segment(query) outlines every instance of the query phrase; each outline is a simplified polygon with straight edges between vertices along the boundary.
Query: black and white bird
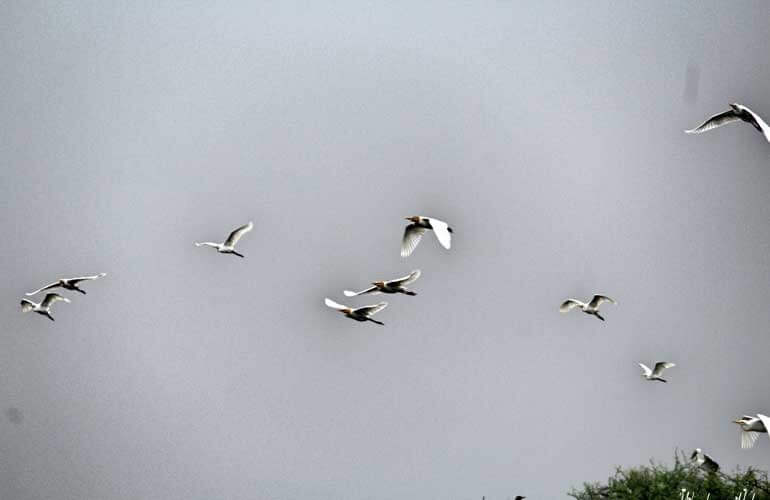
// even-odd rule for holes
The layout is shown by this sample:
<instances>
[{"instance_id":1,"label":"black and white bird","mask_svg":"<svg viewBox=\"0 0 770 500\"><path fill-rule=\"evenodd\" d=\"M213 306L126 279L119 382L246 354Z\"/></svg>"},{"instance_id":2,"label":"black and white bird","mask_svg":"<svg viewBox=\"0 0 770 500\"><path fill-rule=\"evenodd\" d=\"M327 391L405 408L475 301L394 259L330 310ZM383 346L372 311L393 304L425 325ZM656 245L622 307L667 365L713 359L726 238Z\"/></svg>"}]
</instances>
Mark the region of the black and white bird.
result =
<instances>
[{"instance_id":1,"label":"black and white bird","mask_svg":"<svg viewBox=\"0 0 770 500\"><path fill-rule=\"evenodd\" d=\"M234 247L245 233L247 233L253 229L253 222L248 222L248 223L239 227L233 231L223 243L209 242L194 242L197 247L204 246L215 248L219 253L236 255L242 258L245 256L235 251Z\"/></svg>"},{"instance_id":2,"label":"black and white bird","mask_svg":"<svg viewBox=\"0 0 770 500\"><path fill-rule=\"evenodd\" d=\"M732 421L740 426L742 431L741 436L741 448L745 449L753 447L758 437L759 433L768 433L768 428L770 428L770 418L762 414L758 414L755 416L751 416L745 415L740 418Z\"/></svg>"},{"instance_id":3,"label":"black and white bird","mask_svg":"<svg viewBox=\"0 0 770 500\"><path fill-rule=\"evenodd\" d=\"M325 298L325 303L327 306L340 312L349 318L361 322L365 322L370 321L380 325L384 325L384 323L373 319L370 317L387 307L387 302L382 302L377 304L356 308L351 308L337 303L328 298Z\"/></svg>"},{"instance_id":4,"label":"black and white bird","mask_svg":"<svg viewBox=\"0 0 770 500\"><path fill-rule=\"evenodd\" d=\"M404 219L412 221L405 229L401 246L401 256L406 257L410 255L419 243L424 233L428 230L432 230L443 247L447 249L451 248L451 235L453 231L446 222L433 218L421 216L412 216Z\"/></svg>"},{"instance_id":5,"label":"black and white bird","mask_svg":"<svg viewBox=\"0 0 770 500\"><path fill-rule=\"evenodd\" d=\"M361 291L357 292L346 290L343 292L345 296L350 297L367 294L374 294L385 293L387 294L402 293L406 295L413 296L417 295L417 293L406 288L405 286L414 282L421 276L421 270L414 270L409 275L396 279L388 281L378 281L372 282L373 286Z\"/></svg>"},{"instance_id":6,"label":"black and white bird","mask_svg":"<svg viewBox=\"0 0 770 500\"><path fill-rule=\"evenodd\" d=\"M584 313L594 316L603 321L604 321L604 317L600 315L599 310L600 305L605 302L609 302L616 305L616 301L606 296L597 294L593 296L591 300L587 303L572 298L568 299L561 304L560 309L560 313L566 313L578 306Z\"/></svg>"},{"instance_id":7,"label":"black and white bird","mask_svg":"<svg viewBox=\"0 0 770 500\"><path fill-rule=\"evenodd\" d=\"M32 311L47 317L51 320L55 321L50 312L51 305L58 301L71 302L68 298L64 297L57 293L48 293L40 304L34 302L28 299L22 299L20 304L23 313Z\"/></svg>"},{"instance_id":8,"label":"black and white bird","mask_svg":"<svg viewBox=\"0 0 770 500\"><path fill-rule=\"evenodd\" d=\"M719 466L717 462L712 459L709 455L703 452L700 448L696 448L693 452L690 458L696 463L696 465L710 472L716 472L719 470Z\"/></svg>"},{"instance_id":9,"label":"black and white bird","mask_svg":"<svg viewBox=\"0 0 770 500\"><path fill-rule=\"evenodd\" d=\"M750 124L763 135L768 142L770 142L770 126L767 125L762 118L746 106L732 102L730 109L721 113L714 115L697 127L689 130L684 131L689 134L699 134L722 126L737 121L743 121Z\"/></svg>"},{"instance_id":10,"label":"black and white bird","mask_svg":"<svg viewBox=\"0 0 770 500\"><path fill-rule=\"evenodd\" d=\"M55 282L49 284L33 292L26 293L27 296L33 296L41 292L59 287L69 290L76 291L86 295L85 291L78 287L78 284L85 281L95 280L104 277L108 273L100 273L96 275L72 278L62 278Z\"/></svg>"},{"instance_id":11,"label":"black and white bird","mask_svg":"<svg viewBox=\"0 0 770 500\"><path fill-rule=\"evenodd\" d=\"M637 364L642 368L643 372L642 376L647 380L651 380L663 382L667 382L668 381L662 378L662 373L667 369L676 366L674 363L666 362L657 362L652 370L642 362Z\"/></svg>"}]
</instances>

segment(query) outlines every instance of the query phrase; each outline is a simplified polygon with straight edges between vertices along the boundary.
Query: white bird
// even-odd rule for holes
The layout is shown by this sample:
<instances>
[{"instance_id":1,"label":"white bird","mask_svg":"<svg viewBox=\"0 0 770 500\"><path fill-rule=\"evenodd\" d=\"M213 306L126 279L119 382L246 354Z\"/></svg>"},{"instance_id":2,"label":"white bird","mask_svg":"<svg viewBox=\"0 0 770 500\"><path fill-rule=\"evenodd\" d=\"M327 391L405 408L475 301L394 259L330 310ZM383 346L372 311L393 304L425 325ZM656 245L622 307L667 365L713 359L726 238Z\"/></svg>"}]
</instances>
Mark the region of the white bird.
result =
<instances>
[{"instance_id":1,"label":"white bird","mask_svg":"<svg viewBox=\"0 0 770 500\"><path fill-rule=\"evenodd\" d=\"M746 106L732 102L731 109L712 116L696 128L689 130L685 130L686 133L693 134L699 134L722 126L737 121L743 121L750 124L763 134L766 140L770 143L770 126L767 125L762 118Z\"/></svg>"},{"instance_id":2,"label":"white bird","mask_svg":"<svg viewBox=\"0 0 770 500\"><path fill-rule=\"evenodd\" d=\"M669 368L676 366L674 363L666 362L657 362L654 367L654 369L650 369L649 367L642 363L637 363L642 369L644 373L642 375L645 379L650 380L655 380L666 383L667 381L661 377L663 371Z\"/></svg>"},{"instance_id":3,"label":"white bird","mask_svg":"<svg viewBox=\"0 0 770 500\"><path fill-rule=\"evenodd\" d=\"M441 245L446 249L450 249L451 245L451 236L453 230L447 223L434 218L419 216L414 216L405 218L413 223L406 226L402 241L401 250L401 256L406 257L410 255L419 243L424 233L428 230L433 230Z\"/></svg>"},{"instance_id":4,"label":"white bird","mask_svg":"<svg viewBox=\"0 0 770 500\"><path fill-rule=\"evenodd\" d=\"M604 322L604 318L599 313L599 306L606 301L616 305L616 301L604 295L594 295L591 300L587 303L572 298L568 299L561 304L560 309L560 313L566 313L578 306L584 313L595 316Z\"/></svg>"},{"instance_id":5,"label":"white bird","mask_svg":"<svg viewBox=\"0 0 770 500\"><path fill-rule=\"evenodd\" d=\"M418 295L417 293L404 287L417 280L421 274L421 270L414 270L409 275L396 279L388 281L378 281L372 282L373 286L364 290L357 292L346 290L343 292L345 296L351 297L360 295L386 293L386 294L401 293L412 296Z\"/></svg>"},{"instance_id":6,"label":"white bird","mask_svg":"<svg viewBox=\"0 0 770 500\"><path fill-rule=\"evenodd\" d=\"M63 301L69 303L69 299L62 296L57 293L48 293L40 304L39 304L27 299L22 299L20 305L21 303L22 312L26 313L27 312L32 311L45 316L49 318L50 320L55 321L50 312L50 308L52 304L58 301Z\"/></svg>"},{"instance_id":7,"label":"white bird","mask_svg":"<svg viewBox=\"0 0 770 500\"><path fill-rule=\"evenodd\" d=\"M325 298L325 304L329 307L338 311L339 311L349 318L362 322L370 321L381 325L385 324L381 322L373 319L370 317L387 307L387 302L382 302L377 304L356 308L351 308L337 303L328 298Z\"/></svg>"},{"instance_id":8,"label":"white bird","mask_svg":"<svg viewBox=\"0 0 770 500\"><path fill-rule=\"evenodd\" d=\"M96 275L72 278L62 278L57 281L47 285L33 292L24 294L28 296L33 296L43 291L49 290L58 287L79 292L86 295L86 292L77 286L80 282L94 280L104 277L108 273L100 273Z\"/></svg>"},{"instance_id":9,"label":"white bird","mask_svg":"<svg viewBox=\"0 0 770 500\"><path fill-rule=\"evenodd\" d=\"M713 460L709 455L703 452L700 448L696 448L693 452L690 458L700 467L704 468L710 472L716 472L720 469L718 463Z\"/></svg>"},{"instance_id":10,"label":"white bird","mask_svg":"<svg viewBox=\"0 0 770 500\"><path fill-rule=\"evenodd\" d=\"M741 437L741 448L745 449L753 447L758 437L758 433L767 433L770 426L770 418L762 414L757 414L756 417L745 415L740 418L732 421L740 426L742 430Z\"/></svg>"},{"instance_id":11,"label":"white bird","mask_svg":"<svg viewBox=\"0 0 770 500\"><path fill-rule=\"evenodd\" d=\"M228 254L233 254L243 258L243 255L235 251L234 247L244 234L245 234L253 229L253 222L248 222L248 223L234 230L223 243L209 242L196 242L195 245L199 247L202 246L214 247L219 253Z\"/></svg>"}]
</instances>

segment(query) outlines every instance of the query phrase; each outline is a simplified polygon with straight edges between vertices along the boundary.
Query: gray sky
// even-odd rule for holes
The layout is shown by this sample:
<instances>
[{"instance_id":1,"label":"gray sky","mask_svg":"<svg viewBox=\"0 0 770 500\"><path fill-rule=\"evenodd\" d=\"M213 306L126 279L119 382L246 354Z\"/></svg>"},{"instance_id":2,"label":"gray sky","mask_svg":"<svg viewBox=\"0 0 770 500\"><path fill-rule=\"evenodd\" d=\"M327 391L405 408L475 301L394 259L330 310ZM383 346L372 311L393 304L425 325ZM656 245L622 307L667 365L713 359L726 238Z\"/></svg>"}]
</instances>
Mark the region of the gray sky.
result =
<instances>
[{"instance_id":1,"label":"gray sky","mask_svg":"<svg viewBox=\"0 0 770 500\"><path fill-rule=\"evenodd\" d=\"M615 466L669 460L675 448L703 447L725 466L770 466L770 441L743 452L732 417L770 410L768 379L770 264L770 146L746 124L695 137L681 132L737 100L770 117L768 5L764 2L487 2L292 3L218 2L82 2L0 2L0 205L3 215L0 369L0 498L12 500L438 499L558 498L583 481L605 479ZM342 291L421 268L417 297L389 297L390 307L377 316L388 326L354 323L323 307L324 295L343 302ZM58 277L106 271L109 277L86 285L89 294L55 306L56 323L18 311L21 295ZM455 228L454 248L446 253L431 236L405 261L398 256L405 215L442 217ZM560 300L598 291L617 298L604 324L582 314L559 315ZM193 247L193 240L220 238L251 218L256 228L239 244L245 260ZM674 360L667 385L644 382L635 363Z\"/></svg>"}]
</instances>

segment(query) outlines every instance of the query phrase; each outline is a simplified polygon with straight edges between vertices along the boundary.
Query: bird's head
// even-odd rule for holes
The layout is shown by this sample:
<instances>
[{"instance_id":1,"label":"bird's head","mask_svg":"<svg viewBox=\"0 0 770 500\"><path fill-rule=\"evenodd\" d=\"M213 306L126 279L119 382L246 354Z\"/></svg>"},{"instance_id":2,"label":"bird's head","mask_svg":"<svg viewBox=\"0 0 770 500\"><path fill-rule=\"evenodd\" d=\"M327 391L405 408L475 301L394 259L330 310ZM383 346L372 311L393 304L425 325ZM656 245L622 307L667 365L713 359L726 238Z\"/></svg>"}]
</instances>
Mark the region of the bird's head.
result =
<instances>
[{"instance_id":1,"label":"bird's head","mask_svg":"<svg viewBox=\"0 0 770 500\"><path fill-rule=\"evenodd\" d=\"M409 216L411 217L406 217L405 220L408 220L414 223L420 222L419 221L419 216Z\"/></svg>"},{"instance_id":2,"label":"bird's head","mask_svg":"<svg viewBox=\"0 0 770 500\"><path fill-rule=\"evenodd\" d=\"M374 281L376 282L372 282L372 284L379 287L384 286L385 282L383 281Z\"/></svg>"},{"instance_id":3,"label":"bird's head","mask_svg":"<svg viewBox=\"0 0 770 500\"><path fill-rule=\"evenodd\" d=\"M742 107L740 104L736 103L731 103L730 105L733 110L737 112L740 112Z\"/></svg>"}]
</instances>

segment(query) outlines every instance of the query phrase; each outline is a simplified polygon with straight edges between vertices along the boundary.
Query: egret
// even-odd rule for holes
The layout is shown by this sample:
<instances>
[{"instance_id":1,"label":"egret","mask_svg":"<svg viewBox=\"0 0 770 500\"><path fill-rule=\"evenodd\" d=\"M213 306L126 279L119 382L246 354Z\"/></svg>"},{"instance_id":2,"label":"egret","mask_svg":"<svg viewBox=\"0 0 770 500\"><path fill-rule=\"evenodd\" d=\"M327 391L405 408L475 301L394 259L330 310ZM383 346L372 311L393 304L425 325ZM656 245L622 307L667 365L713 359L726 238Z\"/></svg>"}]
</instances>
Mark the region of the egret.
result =
<instances>
[{"instance_id":1,"label":"egret","mask_svg":"<svg viewBox=\"0 0 770 500\"><path fill-rule=\"evenodd\" d=\"M441 245L446 249L450 249L451 245L451 235L453 231L446 222L433 218L421 216L412 216L404 219L412 221L405 229L402 241L401 250L401 256L406 257L410 255L419 243L424 233L428 230L433 230Z\"/></svg>"},{"instance_id":2,"label":"egret","mask_svg":"<svg viewBox=\"0 0 770 500\"><path fill-rule=\"evenodd\" d=\"M704 468L710 472L717 472L719 469L719 465L707 454L703 452L700 448L696 448L693 452L690 458L700 467Z\"/></svg>"},{"instance_id":3,"label":"egret","mask_svg":"<svg viewBox=\"0 0 770 500\"><path fill-rule=\"evenodd\" d=\"M108 273L100 273L96 275L73 278L62 278L55 282L49 284L33 292L24 294L28 296L33 296L43 291L44 291L59 287L70 290L79 292L86 295L85 291L78 287L78 284L85 281L95 280L104 277Z\"/></svg>"},{"instance_id":4,"label":"egret","mask_svg":"<svg viewBox=\"0 0 770 500\"><path fill-rule=\"evenodd\" d=\"M645 379L650 380L654 380L666 383L667 381L661 377L663 371L669 368L676 366L674 363L666 362L657 362L652 370L643 363L637 363L642 369L644 373L642 375Z\"/></svg>"},{"instance_id":5,"label":"egret","mask_svg":"<svg viewBox=\"0 0 770 500\"><path fill-rule=\"evenodd\" d=\"M248 222L248 223L239 227L233 231L223 243L207 242L196 242L195 245L199 247L202 246L206 246L214 248L220 253L227 254L233 254L243 258L244 256L233 249L242 236L253 229L253 222Z\"/></svg>"},{"instance_id":6,"label":"egret","mask_svg":"<svg viewBox=\"0 0 770 500\"><path fill-rule=\"evenodd\" d=\"M573 298L568 299L561 304L560 309L560 313L566 313L578 306L584 313L594 316L603 321L605 320L599 313L599 306L606 301L616 305L616 301L604 295L594 295L588 303L585 303Z\"/></svg>"},{"instance_id":7,"label":"egret","mask_svg":"<svg viewBox=\"0 0 770 500\"><path fill-rule=\"evenodd\" d=\"M741 437L741 448L745 449L753 447L758 437L759 433L768 433L768 428L770 428L770 418L762 414L757 414L756 417L745 415L740 418L732 421L740 426L742 430Z\"/></svg>"},{"instance_id":8,"label":"egret","mask_svg":"<svg viewBox=\"0 0 770 500\"><path fill-rule=\"evenodd\" d=\"M373 286L358 292L354 292L347 290L343 291L344 295L350 297L367 294L372 294L385 293L387 294L402 293L406 295L413 296L417 295L417 293L404 287L417 280L421 274L421 270L414 270L409 275L396 279L388 281L378 281L372 282Z\"/></svg>"},{"instance_id":9,"label":"egret","mask_svg":"<svg viewBox=\"0 0 770 500\"><path fill-rule=\"evenodd\" d=\"M377 304L356 308L351 308L337 303L328 298L325 298L325 303L327 306L340 312L349 318L361 322L370 321L383 326L385 324L370 317L388 306L387 302L382 302Z\"/></svg>"},{"instance_id":10,"label":"egret","mask_svg":"<svg viewBox=\"0 0 770 500\"><path fill-rule=\"evenodd\" d=\"M50 312L50 308L52 304L58 301L63 301L69 303L71 300L56 293L48 293L40 304L39 304L27 299L22 299L21 304L22 312L26 313L27 312L32 311L47 317L52 321L55 321Z\"/></svg>"},{"instance_id":11,"label":"egret","mask_svg":"<svg viewBox=\"0 0 770 500\"><path fill-rule=\"evenodd\" d=\"M767 125L762 118L746 106L735 103L730 104L731 109L712 116L699 126L693 129L684 131L690 134L699 134L722 126L737 121L743 121L750 124L763 135L768 142L770 142L770 126Z\"/></svg>"}]
</instances>

